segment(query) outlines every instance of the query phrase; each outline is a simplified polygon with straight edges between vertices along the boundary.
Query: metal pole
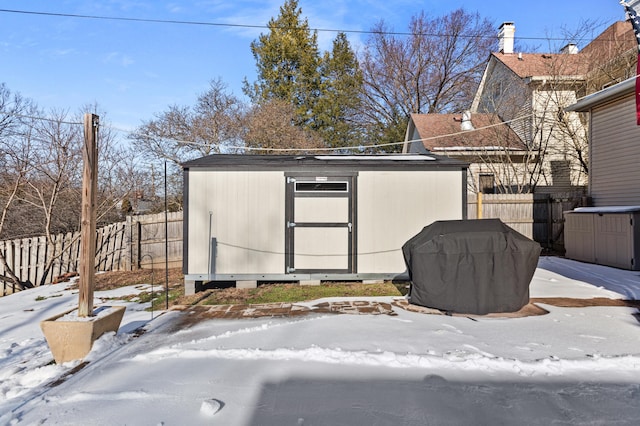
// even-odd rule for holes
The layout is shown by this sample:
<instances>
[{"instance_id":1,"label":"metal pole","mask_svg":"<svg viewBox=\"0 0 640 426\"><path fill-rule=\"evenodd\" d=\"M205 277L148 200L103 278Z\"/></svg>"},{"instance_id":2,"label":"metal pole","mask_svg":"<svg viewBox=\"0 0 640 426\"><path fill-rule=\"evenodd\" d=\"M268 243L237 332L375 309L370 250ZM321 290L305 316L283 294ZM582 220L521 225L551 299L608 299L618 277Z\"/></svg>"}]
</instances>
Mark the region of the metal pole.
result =
<instances>
[{"instance_id":1,"label":"metal pole","mask_svg":"<svg viewBox=\"0 0 640 426\"><path fill-rule=\"evenodd\" d=\"M168 266L168 214L167 191L167 162L165 159L164 166L164 199L165 207L164 205L165 213L165 288L166 308L168 311L169 307L169 301Z\"/></svg>"},{"instance_id":2,"label":"metal pole","mask_svg":"<svg viewBox=\"0 0 640 426\"><path fill-rule=\"evenodd\" d=\"M209 210L209 223L208 244L208 274L211 274L212 270L211 266L212 264L211 254L212 248L212 243L211 239L212 233L212 216L213 212Z\"/></svg>"}]
</instances>

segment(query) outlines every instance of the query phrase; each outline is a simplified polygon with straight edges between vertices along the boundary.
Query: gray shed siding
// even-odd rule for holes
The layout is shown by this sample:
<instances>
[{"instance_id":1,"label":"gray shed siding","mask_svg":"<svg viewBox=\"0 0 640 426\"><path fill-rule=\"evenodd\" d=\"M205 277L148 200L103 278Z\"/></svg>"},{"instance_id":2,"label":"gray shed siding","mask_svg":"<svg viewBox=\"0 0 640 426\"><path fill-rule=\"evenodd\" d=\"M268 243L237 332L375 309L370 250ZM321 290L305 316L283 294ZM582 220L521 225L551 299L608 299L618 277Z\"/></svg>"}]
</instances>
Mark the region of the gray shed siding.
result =
<instances>
[{"instance_id":1,"label":"gray shed siding","mask_svg":"<svg viewBox=\"0 0 640 426\"><path fill-rule=\"evenodd\" d=\"M461 192L464 187L462 174L458 171L424 171L420 172L398 171L362 171L358 178L358 273L401 273L405 271L405 266L401 248L404 243L426 226L437 220L447 219L452 220L462 219L463 210ZM447 188L456 190L442 190Z\"/></svg>"},{"instance_id":2,"label":"gray shed siding","mask_svg":"<svg viewBox=\"0 0 640 426\"><path fill-rule=\"evenodd\" d=\"M189 173L189 184L194 193L188 198L188 234L189 254L187 260L187 270L201 273L209 270L217 274L256 274L281 273L284 265L284 183L284 172L257 171L249 173L242 171L206 171L195 169ZM209 247L209 236L216 239L213 247Z\"/></svg>"},{"instance_id":3,"label":"gray shed siding","mask_svg":"<svg viewBox=\"0 0 640 426\"><path fill-rule=\"evenodd\" d=\"M595 206L630 205L640 205L640 126L636 125L635 114L635 103L634 94L632 93L616 101L593 108L591 112L590 192Z\"/></svg>"}]
</instances>

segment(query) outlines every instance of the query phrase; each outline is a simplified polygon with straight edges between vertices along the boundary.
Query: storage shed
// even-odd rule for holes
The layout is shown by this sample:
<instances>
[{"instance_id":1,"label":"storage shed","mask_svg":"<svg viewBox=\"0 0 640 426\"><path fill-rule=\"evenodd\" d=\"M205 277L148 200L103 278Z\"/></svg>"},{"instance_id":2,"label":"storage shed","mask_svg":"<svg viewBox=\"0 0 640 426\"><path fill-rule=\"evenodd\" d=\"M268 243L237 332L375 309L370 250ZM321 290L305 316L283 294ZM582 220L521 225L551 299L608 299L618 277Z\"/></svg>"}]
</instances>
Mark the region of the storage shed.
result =
<instances>
[{"instance_id":1,"label":"storage shed","mask_svg":"<svg viewBox=\"0 0 640 426\"><path fill-rule=\"evenodd\" d=\"M210 281L234 281L239 286L254 286L259 281L319 282L323 280L370 280L408 278L401 249L405 241L433 221L466 219L466 163L431 155L396 155L318 155L296 156L248 155L212 155L184 163L184 240L183 271L185 275L185 293L192 294Z\"/></svg>"}]
</instances>

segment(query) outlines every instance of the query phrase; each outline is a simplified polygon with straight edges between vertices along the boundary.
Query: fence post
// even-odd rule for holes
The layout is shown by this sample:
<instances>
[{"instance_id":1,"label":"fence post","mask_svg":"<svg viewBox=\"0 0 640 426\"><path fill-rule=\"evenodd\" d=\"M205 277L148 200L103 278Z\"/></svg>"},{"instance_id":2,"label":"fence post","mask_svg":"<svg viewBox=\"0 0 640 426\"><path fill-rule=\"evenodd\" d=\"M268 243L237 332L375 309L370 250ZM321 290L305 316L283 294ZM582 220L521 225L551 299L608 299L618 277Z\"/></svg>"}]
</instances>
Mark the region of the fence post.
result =
<instances>
[{"instance_id":1,"label":"fence post","mask_svg":"<svg viewBox=\"0 0 640 426\"><path fill-rule=\"evenodd\" d=\"M553 224L554 220L552 195L548 193L547 200L547 210L548 214L547 221L547 249L551 249L553 237Z\"/></svg>"},{"instance_id":2,"label":"fence post","mask_svg":"<svg viewBox=\"0 0 640 426\"><path fill-rule=\"evenodd\" d=\"M125 226L123 238L123 246L125 247L124 254L124 269L128 271L133 270L132 257L132 216L127 214L125 222Z\"/></svg>"},{"instance_id":3,"label":"fence post","mask_svg":"<svg viewBox=\"0 0 640 426\"><path fill-rule=\"evenodd\" d=\"M141 262L142 264L142 223L138 220L136 223L136 238L135 242L136 254L135 261L136 259L136 269L141 269L142 267Z\"/></svg>"}]
</instances>

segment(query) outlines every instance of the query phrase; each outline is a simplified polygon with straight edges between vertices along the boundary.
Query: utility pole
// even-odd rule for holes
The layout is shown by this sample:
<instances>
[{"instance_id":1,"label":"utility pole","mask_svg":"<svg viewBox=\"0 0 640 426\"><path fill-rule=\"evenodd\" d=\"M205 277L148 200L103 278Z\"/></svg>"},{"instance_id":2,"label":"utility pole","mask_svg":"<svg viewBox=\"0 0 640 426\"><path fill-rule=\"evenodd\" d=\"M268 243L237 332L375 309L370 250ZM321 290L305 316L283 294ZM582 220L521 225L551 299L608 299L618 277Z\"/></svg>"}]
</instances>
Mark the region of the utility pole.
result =
<instances>
[{"instance_id":1,"label":"utility pole","mask_svg":"<svg viewBox=\"0 0 640 426\"><path fill-rule=\"evenodd\" d=\"M93 315L93 297L95 277L96 229L96 212L98 159L97 150L97 133L99 121L99 116L88 113L84 115L84 137L83 160L82 197L81 230L79 269L79 300L78 313L79 317L87 317Z\"/></svg>"}]
</instances>

